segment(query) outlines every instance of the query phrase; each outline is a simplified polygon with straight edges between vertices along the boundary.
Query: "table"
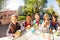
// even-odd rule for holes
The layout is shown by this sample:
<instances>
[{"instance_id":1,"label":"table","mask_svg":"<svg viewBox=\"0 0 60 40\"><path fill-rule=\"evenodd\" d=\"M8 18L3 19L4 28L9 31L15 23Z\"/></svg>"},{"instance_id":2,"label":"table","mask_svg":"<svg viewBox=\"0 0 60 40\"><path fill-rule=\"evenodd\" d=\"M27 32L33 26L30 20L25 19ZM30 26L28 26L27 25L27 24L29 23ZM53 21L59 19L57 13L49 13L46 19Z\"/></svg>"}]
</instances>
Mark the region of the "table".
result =
<instances>
[{"instance_id":1,"label":"table","mask_svg":"<svg viewBox=\"0 0 60 40\"><path fill-rule=\"evenodd\" d=\"M14 40L42 40L40 37L34 34L31 35L33 36L31 36L27 39L26 35L23 35L23 36L16 39ZM60 36L54 36L54 40L60 40ZM7 38L9 37L2 37L4 38L0 38L0 40L11 40ZM45 40L47 39L42 39Z\"/></svg>"},{"instance_id":2,"label":"table","mask_svg":"<svg viewBox=\"0 0 60 40\"><path fill-rule=\"evenodd\" d=\"M2 37L4 38L0 38L0 40L10 40L6 37Z\"/></svg>"},{"instance_id":3,"label":"table","mask_svg":"<svg viewBox=\"0 0 60 40\"><path fill-rule=\"evenodd\" d=\"M40 33L37 29L35 32L36 33L32 33L31 31L26 32L20 37L14 40L49 40L46 38L42 38L40 35L41 31ZM54 35L54 40L60 40L60 36L58 36ZM4 38L0 38L0 40L12 40L7 37L2 37ZM48 34L50 33L45 33ZM52 40L53 40L53 39L52 38Z\"/></svg>"},{"instance_id":4,"label":"table","mask_svg":"<svg viewBox=\"0 0 60 40\"><path fill-rule=\"evenodd\" d=\"M54 40L60 40L60 36L58 36L54 35Z\"/></svg>"}]
</instances>

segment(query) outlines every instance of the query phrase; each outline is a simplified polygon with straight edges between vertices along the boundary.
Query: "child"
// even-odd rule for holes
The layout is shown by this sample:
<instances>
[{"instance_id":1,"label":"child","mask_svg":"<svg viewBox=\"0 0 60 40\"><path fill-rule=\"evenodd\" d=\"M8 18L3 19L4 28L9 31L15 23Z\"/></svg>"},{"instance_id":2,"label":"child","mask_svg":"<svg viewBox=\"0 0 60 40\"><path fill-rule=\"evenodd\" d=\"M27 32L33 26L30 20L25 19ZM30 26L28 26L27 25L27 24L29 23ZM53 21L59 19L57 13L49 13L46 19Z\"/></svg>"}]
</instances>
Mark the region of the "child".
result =
<instances>
[{"instance_id":1,"label":"child","mask_svg":"<svg viewBox=\"0 0 60 40\"><path fill-rule=\"evenodd\" d=\"M40 15L41 14L37 13L35 15L35 21L34 19L33 24L37 24L38 25L42 23L42 20L40 20Z\"/></svg>"},{"instance_id":2,"label":"child","mask_svg":"<svg viewBox=\"0 0 60 40\"><path fill-rule=\"evenodd\" d=\"M52 16L52 21L50 23L50 28L53 29L57 30L57 19L55 15Z\"/></svg>"},{"instance_id":3,"label":"child","mask_svg":"<svg viewBox=\"0 0 60 40\"><path fill-rule=\"evenodd\" d=\"M19 35L15 33L18 31L16 30L20 30L21 28L21 27L18 22L18 16L14 15L12 15L11 18L11 24L10 22L9 27L7 31L7 36L17 37Z\"/></svg>"},{"instance_id":4,"label":"child","mask_svg":"<svg viewBox=\"0 0 60 40\"><path fill-rule=\"evenodd\" d=\"M44 13L44 18L42 24L42 29L46 32L48 32L48 29L50 25L49 15L46 13L45 15Z\"/></svg>"},{"instance_id":5,"label":"child","mask_svg":"<svg viewBox=\"0 0 60 40\"><path fill-rule=\"evenodd\" d=\"M24 27L26 28L30 27L29 28L32 26L31 19L31 15L27 15L26 18L26 20L23 24Z\"/></svg>"},{"instance_id":6,"label":"child","mask_svg":"<svg viewBox=\"0 0 60 40\"><path fill-rule=\"evenodd\" d=\"M49 27L50 23L49 19L49 15L46 13L44 16L44 21L43 19L42 27Z\"/></svg>"}]
</instances>

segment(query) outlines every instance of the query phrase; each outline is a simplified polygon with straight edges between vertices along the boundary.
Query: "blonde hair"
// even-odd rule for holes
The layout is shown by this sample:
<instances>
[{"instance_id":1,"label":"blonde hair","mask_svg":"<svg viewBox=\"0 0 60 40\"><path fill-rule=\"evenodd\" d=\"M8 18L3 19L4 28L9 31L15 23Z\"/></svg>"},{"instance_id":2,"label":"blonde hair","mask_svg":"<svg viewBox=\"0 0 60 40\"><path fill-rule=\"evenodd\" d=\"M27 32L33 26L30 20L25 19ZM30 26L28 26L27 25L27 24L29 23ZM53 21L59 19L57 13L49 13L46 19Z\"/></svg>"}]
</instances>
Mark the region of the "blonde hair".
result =
<instances>
[{"instance_id":1,"label":"blonde hair","mask_svg":"<svg viewBox=\"0 0 60 40\"><path fill-rule=\"evenodd\" d=\"M13 14L12 16L11 14L11 18L14 17L18 18L18 15Z\"/></svg>"},{"instance_id":2,"label":"blonde hair","mask_svg":"<svg viewBox=\"0 0 60 40\"><path fill-rule=\"evenodd\" d=\"M44 21L47 16L47 19L49 19L49 15L47 14L48 13L44 14Z\"/></svg>"}]
</instances>

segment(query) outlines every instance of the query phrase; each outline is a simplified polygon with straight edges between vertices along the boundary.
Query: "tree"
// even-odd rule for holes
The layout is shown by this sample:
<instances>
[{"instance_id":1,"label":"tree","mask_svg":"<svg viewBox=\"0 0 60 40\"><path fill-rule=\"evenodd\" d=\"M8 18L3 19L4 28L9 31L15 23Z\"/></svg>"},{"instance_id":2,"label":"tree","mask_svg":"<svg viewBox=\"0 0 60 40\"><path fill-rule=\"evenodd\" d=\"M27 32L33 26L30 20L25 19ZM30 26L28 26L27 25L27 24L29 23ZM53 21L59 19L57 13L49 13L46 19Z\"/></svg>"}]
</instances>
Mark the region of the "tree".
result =
<instances>
[{"instance_id":1,"label":"tree","mask_svg":"<svg viewBox=\"0 0 60 40\"><path fill-rule=\"evenodd\" d=\"M50 6L50 8L48 8L46 12L48 13L50 18L53 16L51 15L56 15L56 17L58 17L57 13L58 15L58 12L53 10L53 6Z\"/></svg>"},{"instance_id":2,"label":"tree","mask_svg":"<svg viewBox=\"0 0 60 40\"><path fill-rule=\"evenodd\" d=\"M52 15L54 11L53 8L53 6L51 6L47 9L48 11L51 15Z\"/></svg>"},{"instance_id":3,"label":"tree","mask_svg":"<svg viewBox=\"0 0 60 40\"><path fill-rule=\"evenodd\" d=\"M24 10L28 12L29 12L33 13L31 12L35 13L36 11L40 11L39 7L40 9L40 5L42 8L46 6L47 0L24 0L25 2L25 7L22 8L25 9L21 11L25 11Z\"/></svg>"},{"instance_id":4,"label":"tree","mask_svg":"<svg viewBox=\"0 0 60 40\"><path fill-rule=\"evenodd\" d=\"M56 0L58 4L59 8L60 6L60 0Z\"/></svg>"},{"instance_id":5,"label":"tree","mask_svg":"<svg viewBox=\"0 0 60 40\"><path fill-rule=\"evenodd\" d=\"M0 0L0 11L2 9L6 1L7 0Z\"/></svg>"}]
</instances>

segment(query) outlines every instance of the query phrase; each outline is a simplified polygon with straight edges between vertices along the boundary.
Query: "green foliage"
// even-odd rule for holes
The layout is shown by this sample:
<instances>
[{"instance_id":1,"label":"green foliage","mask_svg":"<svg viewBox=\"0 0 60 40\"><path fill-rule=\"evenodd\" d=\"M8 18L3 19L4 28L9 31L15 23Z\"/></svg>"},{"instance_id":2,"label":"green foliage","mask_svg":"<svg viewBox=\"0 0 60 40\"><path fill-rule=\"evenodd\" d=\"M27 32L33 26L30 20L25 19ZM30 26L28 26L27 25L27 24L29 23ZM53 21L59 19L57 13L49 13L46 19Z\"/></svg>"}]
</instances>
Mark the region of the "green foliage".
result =
<instances>
[{"instance_id":1,"label":"green foliage","mask_svg":"<svg viewBox=\"0 0 60 40\"><path fill-rule=\"evenodd\" d=\"M18 16L18 21L23 20L27 19L26 18L25 16Z\"/></svg>"},{"instance_id":2,"label":"green foliage","mask_svg":"<svg viewBox=\"0 0 60 40\"><path fill-rule=\"evenodd\" d=\"M43 6L47 6L44 4L47 3L47 0L23 0L25 1L25 5L22 9L23 12L27 12L25 11L32 13L34 12L34 14L37 10L40 11L39 8L39 7L45 5Z\"/></svg>"},{"instance_id":3,"label":"green foliage","mask_svg":"<svg viewBox=\"0 0 60 40\"><path fill-rule=\"evenodd\" d=\"M60 20L60 15L58 17Z\"/></svg>"},{"instance_id":4,"label":"green foliage","mask_svg":"<svg viewBox=\"0 0 60 40\"><path fill-rule=\"evenodd\" d=\"M51 16L54 12L53 7L52 5L51 7L47 9L47 12L51 14Z\"/></svg>"},{"instance_id":5,"label":"green foliage","mask_svg":"<svg viewBox=\"0 0 60 40\"><path fill-rule=\"evenodd\" d=\"M0 11L2 8L2 6L4 6L6 0L0 0Z\"/></svg>"},{"instance_id":6,"label":"green foliage","mask_svg":"<svg viewBox=\"0 0 60 40\"><path fill-rule=\"evenodd\" d=\"M56 0L58 4L59 8L60 6L60 0Z\"/></svg>"}]
</instances>

